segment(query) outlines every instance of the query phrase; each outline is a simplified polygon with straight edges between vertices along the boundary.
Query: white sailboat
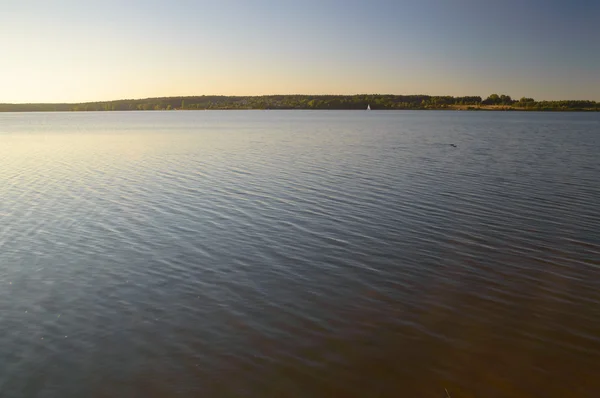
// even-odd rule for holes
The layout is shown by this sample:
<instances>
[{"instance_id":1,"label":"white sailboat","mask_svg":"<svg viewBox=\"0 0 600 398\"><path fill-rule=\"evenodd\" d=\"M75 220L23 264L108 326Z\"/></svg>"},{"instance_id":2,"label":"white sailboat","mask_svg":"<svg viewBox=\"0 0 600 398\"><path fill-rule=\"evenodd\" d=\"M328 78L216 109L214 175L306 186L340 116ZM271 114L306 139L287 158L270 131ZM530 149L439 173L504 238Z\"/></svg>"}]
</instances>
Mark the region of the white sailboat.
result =
<instances>
[{"instance_id":1,"label":"white sailboat","mask_svg":"<svg viewBox=\"0 0 600 398\"><path fill-rule=\"evenodd\" d=\"M366 110L369 111L371 110L370 105L369 103Z\"/></svg>"}]
</instances>

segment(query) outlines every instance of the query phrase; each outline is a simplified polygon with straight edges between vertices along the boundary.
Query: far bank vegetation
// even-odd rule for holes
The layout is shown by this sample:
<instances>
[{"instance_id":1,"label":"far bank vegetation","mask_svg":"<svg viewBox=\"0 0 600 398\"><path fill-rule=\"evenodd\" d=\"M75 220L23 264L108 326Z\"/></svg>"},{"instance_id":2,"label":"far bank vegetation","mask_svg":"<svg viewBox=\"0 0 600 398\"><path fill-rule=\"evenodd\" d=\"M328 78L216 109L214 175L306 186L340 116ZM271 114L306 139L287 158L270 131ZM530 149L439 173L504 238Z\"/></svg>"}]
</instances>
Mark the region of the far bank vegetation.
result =
<instances>
[{"instance_id":1,"label":"far bank vegetation","mask_svg":"<svg viewBox=\"0 0 600 398\"><path fill-rule=\"evenodd\" d=\"M467 96L459 97L447 96L363 94L359 95L279 95L257 96L206 96L170 97L79 103L47 104L0 104L0 112L41 111L131 111L164 110L203 110L254 109L354 110L366 109L368 104L372 110L427 110L431 109L462 110L507 110L530 111L600 111L600 102L583 100L539 101L525 97L515 100L508 95L492 94L483 100L480 96Z\"/></svg>"}]
</instances>

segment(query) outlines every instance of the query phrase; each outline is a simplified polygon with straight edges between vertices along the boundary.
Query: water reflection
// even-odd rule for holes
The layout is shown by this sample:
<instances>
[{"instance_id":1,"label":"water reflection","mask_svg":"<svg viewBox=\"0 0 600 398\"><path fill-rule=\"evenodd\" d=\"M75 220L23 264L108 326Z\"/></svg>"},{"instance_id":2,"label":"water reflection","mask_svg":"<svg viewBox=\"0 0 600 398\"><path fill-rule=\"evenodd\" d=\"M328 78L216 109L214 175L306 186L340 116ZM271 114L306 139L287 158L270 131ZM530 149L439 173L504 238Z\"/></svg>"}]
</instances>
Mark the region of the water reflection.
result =
<instances>
[{"instance_id":1,"label":"water reflection","mask_svg":"<svg viewBox=\"0 0 600 398\"><path fill-rule=\"evenodd\" d=\"M487 396L595 396L600 387L595 377L600 357L600 285L596 276L600 265L600 172L597 160L598 116L585 114L497 114L426 112L231 112L156 112L61 114L0 114L0 217L0 320L6 333L0 335L0 390L7 396L292 396L444 396L446 387L453 397Z\"/></svg>"}]
</instances>

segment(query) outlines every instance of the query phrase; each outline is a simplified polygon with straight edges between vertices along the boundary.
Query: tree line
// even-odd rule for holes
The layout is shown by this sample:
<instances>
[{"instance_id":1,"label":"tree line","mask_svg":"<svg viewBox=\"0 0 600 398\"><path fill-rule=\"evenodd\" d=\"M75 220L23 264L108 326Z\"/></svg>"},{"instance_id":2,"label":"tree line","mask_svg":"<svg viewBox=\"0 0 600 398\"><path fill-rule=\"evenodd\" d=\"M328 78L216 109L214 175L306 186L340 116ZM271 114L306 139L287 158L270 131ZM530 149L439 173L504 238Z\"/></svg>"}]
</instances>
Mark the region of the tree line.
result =
<instances>
[{"instance_id":1,"label":"tree line","mask_svg":"<svg viewBox=\"0 0 600 398\"><path fill-rule=\"evenodd\" d=\"M339 110L366 109L368 105L374 110L381 109L465 109L469 110L492 109L547 111L600 111L600 102L583 100L545 101L536 101L532 98L524 97L515 101L508 95L492 94L483 100L481 96L447 96L362 94L360 95L277 95L255 96L204 96L168 97L81 103L37 104L0 104L0 112L53 111L122 111L231 109L322 109Z\"/></svg>"}]
</instances>

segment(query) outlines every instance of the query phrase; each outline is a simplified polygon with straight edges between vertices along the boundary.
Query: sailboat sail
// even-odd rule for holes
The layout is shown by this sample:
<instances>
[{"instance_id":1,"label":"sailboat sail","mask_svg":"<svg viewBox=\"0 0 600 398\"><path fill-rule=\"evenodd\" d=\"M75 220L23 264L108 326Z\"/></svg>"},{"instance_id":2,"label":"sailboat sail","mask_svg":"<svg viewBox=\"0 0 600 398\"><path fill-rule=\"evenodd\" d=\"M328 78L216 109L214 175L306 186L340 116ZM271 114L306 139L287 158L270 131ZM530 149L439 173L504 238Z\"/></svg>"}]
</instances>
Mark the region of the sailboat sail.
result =
<instances>
[{"instance_id":1,"label":"sailboat sail","mask_svg":"<svg viewBox=\"0 0 600 398\"><path fill-rule=\"evenodd\" d=\"M370 105L371 104L368 104L367 109L369 112L371 110Z\"/></svg>"}]
</instances>

